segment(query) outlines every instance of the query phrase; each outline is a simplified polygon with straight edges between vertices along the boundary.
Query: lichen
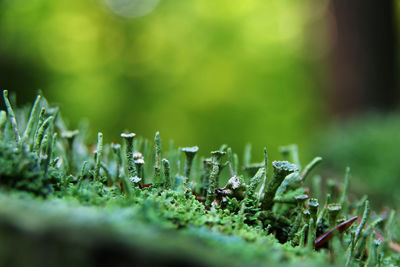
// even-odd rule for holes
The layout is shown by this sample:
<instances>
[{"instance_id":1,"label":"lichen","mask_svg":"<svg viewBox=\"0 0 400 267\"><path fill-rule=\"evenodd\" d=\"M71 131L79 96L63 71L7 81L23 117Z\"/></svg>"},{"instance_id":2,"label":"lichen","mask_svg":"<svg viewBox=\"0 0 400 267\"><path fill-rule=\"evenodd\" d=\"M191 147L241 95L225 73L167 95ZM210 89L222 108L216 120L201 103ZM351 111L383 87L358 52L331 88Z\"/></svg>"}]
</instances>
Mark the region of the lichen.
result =
<instances>
[{"instance_id":1,"label":"lichen","mask_svg":"<svg viewBox=\"0 0 400 267\"><path fill-rule=\"evenodd\" d=\"M238 262L297 264L323 264L328 259L326 251L331 253L332 264L339 266L357 264L380 265L384 263L398 264L398 251L391 249L397 243L391 229L394 215L376 214L371 219L368 199L352 199L348 194L350 171L347 167L343 185L339 187L332 183L330 194L325 197L325 205L321 207L322 199L317 199L323 189L314 186L311 190L305 186L305 179L319 179L310 177L310 172L323 160L317 157L302 170L296 145L282 148L284 158L291 161L272 161L272 175L268 170L268 154L264 148L264 162L255 164L251 162L249 145L246 150L242 168L238 166L238 156L226 144L205 159L198 156L199 147L174 148L171 144L169 152L162 149L161 136L158 131L154 138L153 151L151 142L132 134L120 134L124 145L103 143L103 133L98 133L97 150L93 152L84 145L81 131L71 131L65 128L60 115L48 110L43 97L37 98L31 111L21 123L17 121L5 90L4 97L8 112L0 111L0 196L9 195L19 199L21 195L30 194L37 198L46 198L108 212L112 216L121 217L125 225L112 221L127 233L133 222L162 229L174 229L185 235L197 236L205 242L211 238L217 240L208 248L217 251L219 246L239 257ZM181 152L185 153L186 160L184 170L181 175ZM222 171L226 165L230 167L229 174ZM358 226L353 226L357 218L361 218ZM130 216L123 216L119 213L129 212ZM228 181L223 187L220 180ZM21 139L19 129L24 129ZM372 253L364 253L367 248Z\"/></svg>"}]
</instances>

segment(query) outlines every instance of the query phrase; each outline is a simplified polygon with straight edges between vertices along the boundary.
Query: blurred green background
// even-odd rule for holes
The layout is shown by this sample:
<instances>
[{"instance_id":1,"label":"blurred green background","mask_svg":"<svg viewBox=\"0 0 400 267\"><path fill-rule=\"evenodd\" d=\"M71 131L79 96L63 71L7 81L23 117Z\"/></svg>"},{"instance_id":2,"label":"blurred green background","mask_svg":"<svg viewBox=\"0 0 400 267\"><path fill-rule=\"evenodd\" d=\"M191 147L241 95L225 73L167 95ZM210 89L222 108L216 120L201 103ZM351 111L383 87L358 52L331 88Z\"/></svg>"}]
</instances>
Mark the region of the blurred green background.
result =
<instances>
[{"instance_id":1,"label":"blurred green background","mask_svg":"<svg viewBox=\"0 0 400 267\"><path fill-rule=\"evenodd\" d=\"M241 155L245 143L252 142L256 161L263 159L262 148L267 145L272 158L279 158L278 146L294 143L299 144L303 162L310 160L316 151L324 156L325 150L315 142L333 118L346 119L372 109L379 112L396 111L398 104L397 68L398 64L397 44L399 4L393 0L381 2L369 0L339 1L317 0L205 0L201 1L175 0L76 0L62 1L40 0L0 0L0 87L18 93L18 102L25 103L33 100L38 88L42 90L50 101L59 104L72 129L83 118L88 118L91 124L93 137L97 131L103 131L107 141L118 141L120 132L128 129L151 139L157 129L165 140L174 139L179 146L199 145L204 156L225 142ZM400 180L400 173L396 173L395 179ZM324 142L331 143L329 137Z\"/></svg>"},{"instance_id":2,"label":"blurred green background","mask_svg":"<svg viewBox=\"0 0 400 267\"><path fill-rule=\"evenodd\" d=\"M289 1L284 5L281 0L267 1L252 0L248 1L210 1L163 0L146 16L131 18L119 16L105 2L75 0L65 1L35 0L27 1L3 1L0 21L1 51L12 71L17 81L7 88L13 91L25 86L24 95L17 95L25 101L32 100L36 90L40 88L50 100L61 104L64 115L75 125L79 118L88 117L94 130L104 130L109 141L113 140L126 128L151 138L158 129L165 140L173 139L180 145L200 145L204 154L226 142L241 152L246 142L252 142L262 158L262 147L268 145L273 154L279 145L295 142L304 145L307 141L307 137L320 119L322 103L316 101L319 97L320 67L318 63L326 52L322 40L309 40L323 35L316 36L310 32L318 28L326 7L326 1Z\"/></svg>"}]
</instances>

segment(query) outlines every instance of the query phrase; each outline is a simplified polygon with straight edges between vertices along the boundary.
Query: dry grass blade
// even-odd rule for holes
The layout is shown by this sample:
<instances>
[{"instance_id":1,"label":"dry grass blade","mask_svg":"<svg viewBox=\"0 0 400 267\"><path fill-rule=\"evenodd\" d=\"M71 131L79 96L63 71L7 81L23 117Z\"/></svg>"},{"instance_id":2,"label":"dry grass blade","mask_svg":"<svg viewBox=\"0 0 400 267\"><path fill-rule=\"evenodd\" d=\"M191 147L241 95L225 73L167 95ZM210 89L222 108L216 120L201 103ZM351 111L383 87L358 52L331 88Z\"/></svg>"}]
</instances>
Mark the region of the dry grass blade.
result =
<instances>
[{"instance_id":1,"label":"dry grass blade","mask_svg":"<svg viewBox=\"0 0 400 267\"><path fill-rule=\"evenodd\" d=\"M358 218L358 216L355 217L344 222L340 224L333 229L330 230L326 232L322 235L316 239L315 245L315 249L318 250L322 248L322 246L331 240L337 232L342 233L350 227Z\"/></svg>"}]
</instances>

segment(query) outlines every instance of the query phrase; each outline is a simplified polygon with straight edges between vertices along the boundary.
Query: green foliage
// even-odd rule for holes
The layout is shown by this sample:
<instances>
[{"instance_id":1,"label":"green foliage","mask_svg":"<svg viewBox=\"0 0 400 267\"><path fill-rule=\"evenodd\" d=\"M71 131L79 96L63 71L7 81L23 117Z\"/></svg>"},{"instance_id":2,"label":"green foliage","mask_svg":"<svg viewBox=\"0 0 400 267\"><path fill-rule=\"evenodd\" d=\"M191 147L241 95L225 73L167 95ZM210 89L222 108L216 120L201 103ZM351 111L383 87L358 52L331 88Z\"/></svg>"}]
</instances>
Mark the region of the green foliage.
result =
<instances>
[{"instance_id":1,"label":"green foliage","mask_svg":"<svg viewBox=\"0 0 400 267\"><path fill-rule=\"evenodd\" d=\"M94 217L106 221L94 223L99 234L109 227L115 231L109 238L141 236L138 231L144 230L147 236L150 228L175 231L168 238L175 239L195 237L207 246L210 252L208 264L213 265L230 260L217 260L212 256L223 250L223 257L237 256L238 261L229 265L252 264L319 265L328 260L327 250L336 255L331 262L339 266L358 264L380 265L384 262L398 265L398 254L390 248L397 237L390 225L394 219L394 215L370 213L369 200L353 201L347 195L349 173L347 169L343 189L326 197L325 207L319 208L319 200L309 198L322 188L307 189L303 183L311 171L322 159L316 158L302 170L296 146L286 147L283 151L285 157L294 161L272 161L272 174L269 175L267 150L264 148L264 162L260 164L254 176L249 176L249 166L254 166L248 153L245 165L238 169L233 150L226 145L211 153L211 159L205 160L197 155L198 147L175 149L172 144L168 153L163 149L160 135L157 131L153 144L134 134L121 134L125 146L103 143L103 133L98 134L97 151L89 151L78 131L67 131L59 114L38 98L40 102L35 104L30 116L26 111L24 120L16 121L10 112L1 131L0 145L1 151L0 186L3 191L0 195L0 214L8 214L7 220L15 220L18 204L9 207L5 204L15 199L18 203L30 195L29 213L45 219L33 219L46 222L51 215L60 218L72 216L83 225ZM162 255L168 250L163 241L165 237L162 233L155 241L158 245L129 240L127 246L134 244L140 249L152 249L143 246L153 246L159 249L154 253ZM186 253L201 253L196 245L186 240ZM15 138L23 127L28 134L21 139ZM69 205L73 205L80 211L84 206L88 214L72 211ZM181 151L185 153L185 168L181 166ZM362 213L361 223L357 226L351 226ZM229 182L223 187L219 184L222 177ZM47 200L37 200L35 196L45 196ZM38 104L42 109L41 113L36 112ZM365 253L366 248L372 249L373 253ZM61 218L57 225L65 225ZM153 184L144 184L145 179ZM41 207L51 212L40 211ZM0 247L5 241L0 238ZM376 237L380 233L385 239ZM230 171L223 171L229 165ZM139 227L131 231L132 226ZM62 211L57 211L63 205Z\"/></svg>"}]
</instances>

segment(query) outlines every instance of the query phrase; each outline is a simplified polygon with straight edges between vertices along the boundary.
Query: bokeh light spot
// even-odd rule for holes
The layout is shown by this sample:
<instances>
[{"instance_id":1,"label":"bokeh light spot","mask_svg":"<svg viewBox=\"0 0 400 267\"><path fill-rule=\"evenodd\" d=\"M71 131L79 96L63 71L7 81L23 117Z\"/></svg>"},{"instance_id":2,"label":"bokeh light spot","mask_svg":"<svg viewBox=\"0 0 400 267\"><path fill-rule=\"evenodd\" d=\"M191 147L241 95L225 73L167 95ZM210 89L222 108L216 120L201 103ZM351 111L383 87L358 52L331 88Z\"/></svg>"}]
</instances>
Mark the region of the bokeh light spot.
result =
<instances>
[{"instance_id":1,"label":"bokeh light spot","mask_svg":"<svg viewBox=\"0 0 400 267\"><path fill-rule=\"evenodd\" d=\"M130 18L139 17L146 15L152 11L157 5L159 2L159 0L105 0L106 3L112 11L121 16L124 17Z\"/></svg>"}]
</instances>

